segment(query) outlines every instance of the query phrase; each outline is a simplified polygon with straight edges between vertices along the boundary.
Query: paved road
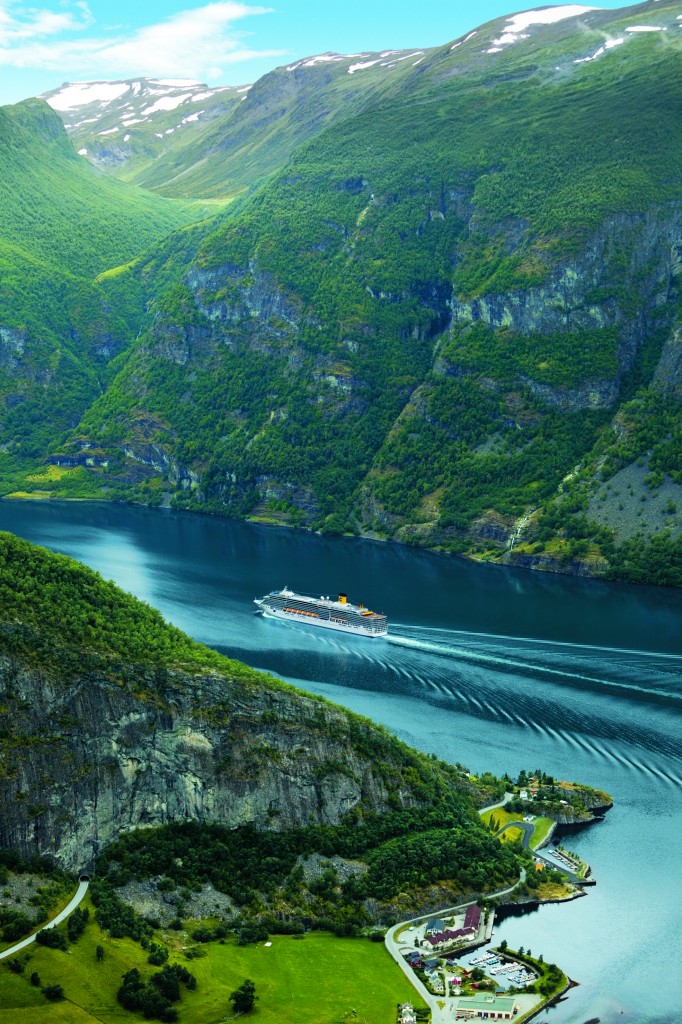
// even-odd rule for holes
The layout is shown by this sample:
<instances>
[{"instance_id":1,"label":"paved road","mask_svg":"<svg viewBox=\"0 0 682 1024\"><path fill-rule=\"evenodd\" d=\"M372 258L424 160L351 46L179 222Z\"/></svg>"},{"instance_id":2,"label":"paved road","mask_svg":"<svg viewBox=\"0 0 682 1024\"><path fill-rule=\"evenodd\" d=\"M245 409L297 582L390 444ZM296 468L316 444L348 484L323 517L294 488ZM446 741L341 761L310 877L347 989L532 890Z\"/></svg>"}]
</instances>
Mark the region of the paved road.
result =
<instances>
[{"instance_id":1,"label":"paved road","mask_svg":"<svg viewBox=\"0 0 682 1024\"><path fill-rule=\"evenodd\" d=\"M496 839L498 837L507 830L513 828L517 828L523 831L522 848L525 849L530 849L530 840L534 831L534 824L521 821L514 821L503 826L495 835Z\"/></svg>"},{"instance_id":2,"label":"paved road","mask_svg":"<svg viewBox=\"0 0 682 1024\"><path fill-rule=\"evenodd\" d=\"M488 811L494 810L502 807L512 800L514 793L506 792L503 798L500 802L479 809L479 815L482 815Z\"/></svg>"},{"instance_id":3,"label":"paved road","mask_svg":"<svg viewBox=\"0 0 682 1024\"><path fill-rule=\"evenodd\" d=\"M432 1016L432 1024L444 1024L452 1020L452 997L448 998L431 994L414 972L399 951L399 947L409 943L402 941L398 943L395 938L396 934L407 926L424 922L435 916L442 917L449 917L473 904L475 900L467 903L439 910L436 916L432 913L404 921L389 929L385 937L385 944L389 953L399 966L410 982L430 1008ZM486 894L486 899L502 897L510 893L527 878L525 869L521 869L519 881L509 887L494 893ZM439 1001L445 1004L443 1008L438 1005Z\"/></svg>"},{"instance_id":4,"label":"paved road","mask_svg":"<svg viewBox=\"0 0 682 1024\"><path fill-rule=\"evenodd\" d=\"M521 821L509 822L496 833L496 837L500 836L505 830L512 828L520 828L523 832L522 847L525 849L531 849L535 857L554 869L559 871L566 876L569 881L575 884L585 884L585 879L580 877L580 875L572 871L560 863L555 862L545 855L538 849L533 848L530 843L534 829L534 824Z\"/></svg>"},{"instance_id":5,"label":"paved road","mask_svg":"<svg viewBox=\"0 0 682 1024\"><path fill-rule=\"evenodd\" d=\"M54 928L69 916L76 908L80 904L88 890L89 885L89 881L81 881L75 895L67 905L56 917L46 924L43 924L38 930ZM35 941L38 931L4 951L0 952L0 960L12 956Z\"/></svg>"}]
</instances>

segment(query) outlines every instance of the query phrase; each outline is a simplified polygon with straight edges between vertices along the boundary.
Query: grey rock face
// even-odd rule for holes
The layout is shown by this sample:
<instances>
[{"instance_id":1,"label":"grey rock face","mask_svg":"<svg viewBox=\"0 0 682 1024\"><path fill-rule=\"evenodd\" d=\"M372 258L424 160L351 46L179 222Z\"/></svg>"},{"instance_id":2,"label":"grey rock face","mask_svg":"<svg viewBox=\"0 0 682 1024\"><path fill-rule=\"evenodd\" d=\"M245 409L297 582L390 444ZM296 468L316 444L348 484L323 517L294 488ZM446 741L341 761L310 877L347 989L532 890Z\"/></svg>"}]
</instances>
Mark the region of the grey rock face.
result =
<instances>
[{"instance_id":1,"label":"grey rock face","mask_svg":"<svg viewBox=\"0 0 682 1024\"><path fill-rule=\"evenodd\" d=\"M630 369L643 342L660 326L672 326L672 304L678 292L682 261L682 206L672 203L640 215L619 215L612 217L574 260L556 267L544 284L497 294L489 294L464 301L453 295L450 301L452 327L480 321L495 329L507 329L522 335L566 335L566 345L571 346L571 335L580 331L616 328L618 337L617 374L613 380L588 382L579 389L556 389L524 378L525 383L549 405L570 409L609 407L616 401L621 375ZM670 371L672 359L677 380L679 368L671 352L667 366Z\"/></svg>"},{"instance_id":2,"label":"grey rock face","mask_svg":"<svg viewBox=\"0 0 682 1024\"><path fill-rule=\"evenodd\" d=\"M285 690L249 687L216 672L191 675L180 671L122 669L118 680L92 673L66 685L4 656L0 661L0 704L12 723L13 742L0 769L0 846L10 846L24 853L52 854L64 867L77 869L92 862L96 854L124 831L182 820L218 822L232 826L253 821L257 827L277 830L309 823L335 824L354 807L384 811L398 799L404 807L418 802L409 788L401 788L398 771L376 763L354 745L350 718L343 710Z\"/></svg>"}]
</instances>

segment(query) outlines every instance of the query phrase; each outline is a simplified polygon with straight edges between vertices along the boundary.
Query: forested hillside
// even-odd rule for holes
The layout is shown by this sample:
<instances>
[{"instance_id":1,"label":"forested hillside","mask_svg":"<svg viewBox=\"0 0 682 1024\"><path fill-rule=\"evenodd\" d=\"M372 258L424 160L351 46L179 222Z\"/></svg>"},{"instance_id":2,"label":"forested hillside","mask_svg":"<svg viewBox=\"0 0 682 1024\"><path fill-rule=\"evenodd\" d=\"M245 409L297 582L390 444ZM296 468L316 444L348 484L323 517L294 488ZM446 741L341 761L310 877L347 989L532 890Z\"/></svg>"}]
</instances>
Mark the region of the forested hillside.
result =
<instances>
[{"instance_id":1,"label":"forested hillside","mask_svg":"<svg viewBox=\"0 0 682 1024\"><path fill-rule=\"evenodd\" d=\"M287 898L297 914L328 915L339 923L350 902L364 923L361 901L370 895L389 900L409 886L416 892L436 882L449 881L456 891L485 891L518 876L517 856L494 840L475 808L500 796L505 784L489 774L473 780L461 766L451 766L409 748L378 725L203 647L163 621L159 613L72 560L2 533L0 545L0 845L26 856L51 854L62 866L78 870L102 853L100 868L114 886L147 876L150 863L183 885L195 880L199 850L217 864L209 877L239 904L249 905L257 889L273 892L293 874ZM341 900L335 879L315 895L326 897L315 910L302 899L301 872L294 872L299 855L317 854L369 859L367 879L356 878ZM409 855L394 840L411 835L415 850ZM194 822L151 835L149 825L167 826L175 822ZM429 862L414 837L419 832L430 849ZM104 851L119 838L122 844L104 857ZM143 826L141 834L121 836Z\"/></svg>"},{"instance_id":2,"label":"forested hillside","mask_svg":"<svg viewBox=\"0 0 682 1024\"><path fill-rule=\"evenodd\" d=\"M204 216L206 208L196 203L168 201L99 175L72 149L59 118L42 102L35 100L0 109L0 349L0 417L2 468L5 477L43 456L50 441L75 423L103 388L108 362L136 336L144 306L131 292L112 300L96 275L135 259L141 248L155 243L184 224Z\"/></svg>"},{"instance_id":3,"label":"forested hillside","mask_svg":"<svg viewBox=\"0 0 682 1024\"><path fill-rule=\"evenodd\" d=\"M43 467L5 489L131 498L334 531L349 531L534 567L682 584L682 455L679 408L682 383L679 344L682 231L682 131L679 3L652 2L619 11L539 12L499 20L439 49L417 52L390 71L378 59L359 69L346 58L304 63L264 77L213 131L212 147L226 146L225 183L236 168L233 141L253 132L243 160L261 161L271 175L204 229L182 233L105 277L116 310L135 309L141 331L108 367L105 385L72 430L43 448ZM311 97L300 82L324 68L324 96L338 100L331 117L310 123ZM258 97L266 112L259 120L250 107ZM283 118L273 128L278 94Z\"/></svg>"}]
</instances>

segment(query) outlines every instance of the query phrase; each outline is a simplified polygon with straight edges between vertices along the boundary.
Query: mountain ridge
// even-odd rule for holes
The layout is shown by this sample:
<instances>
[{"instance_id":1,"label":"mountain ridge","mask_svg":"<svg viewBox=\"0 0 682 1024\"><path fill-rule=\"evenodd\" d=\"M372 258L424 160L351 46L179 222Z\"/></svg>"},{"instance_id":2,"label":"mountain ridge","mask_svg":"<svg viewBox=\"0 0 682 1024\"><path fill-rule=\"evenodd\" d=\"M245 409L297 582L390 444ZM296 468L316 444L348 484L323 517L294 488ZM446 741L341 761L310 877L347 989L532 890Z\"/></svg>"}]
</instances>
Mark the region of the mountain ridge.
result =
<instances>
[{"instance_id":1,"label":"mountain ridge","mask_svg":"<svg viewBox=\"0 0 682 1024\"><path fill-rule=\"evenodd\" d=\"M679 47L668 44L681 29L678 4L667 2L609 11L546 8L497 20L456 41L388 69L377 58L350 76L348 59L305 60L268 74L240 100L222 137L227 164L238 156L241 130L261 125L250 152L271 154L261 181L242 182L246 191L214 220L166 240L139 259L103 275L111 296L142 311L106 375L106 386L71 433L54 440L35 479L20 490L131 498L334 532L348 531L516 565L682 582L680 432L668 426L679 389L675 349L680 313ZM608 481L640 460L649 466L622 495ZM330 119L315 126L305 112L331 97ZM281 89L293 90L294 107L282 106Z\"/></svg>"}]
</instances>

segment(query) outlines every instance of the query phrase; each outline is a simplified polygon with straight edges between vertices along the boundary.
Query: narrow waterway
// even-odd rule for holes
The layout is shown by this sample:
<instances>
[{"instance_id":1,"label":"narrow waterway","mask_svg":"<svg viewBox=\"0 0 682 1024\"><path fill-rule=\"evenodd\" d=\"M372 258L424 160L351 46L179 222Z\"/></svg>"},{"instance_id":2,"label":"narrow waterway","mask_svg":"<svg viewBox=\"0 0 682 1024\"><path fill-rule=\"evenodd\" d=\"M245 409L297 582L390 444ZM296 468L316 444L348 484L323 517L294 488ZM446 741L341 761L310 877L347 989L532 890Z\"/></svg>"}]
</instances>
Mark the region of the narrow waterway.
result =
<instances>
[{"instance_id":1,"label":"narrow waterway","mask_svg":"<svg viewBox=\"0 0 682 1024\"><path fill-rule=\"evenodd\" d=\"M682 984L677 964L682 938L682 862L679 825L682 808L682 593L511 571L441 558L420 551L353 540L332 539L197 516L88 504L35 504L0 502L0 527L82 560L151 604L193 637L381 722L411 744L474 770L501 772L540 767L558 777L576 779L610 792L617 803L604 822L576 832L565 843L591 863L598 883L585 898L503 921L495 935L559 963L579 984L566 1001L542 1016L555 1024L582 1024L590 1018L634 1024L682 1023ZM391 634L386 639L364 640L254 616L253 598L282 585L313 593L342 591L389 616Z\"/></svg>"}]
</instances>

